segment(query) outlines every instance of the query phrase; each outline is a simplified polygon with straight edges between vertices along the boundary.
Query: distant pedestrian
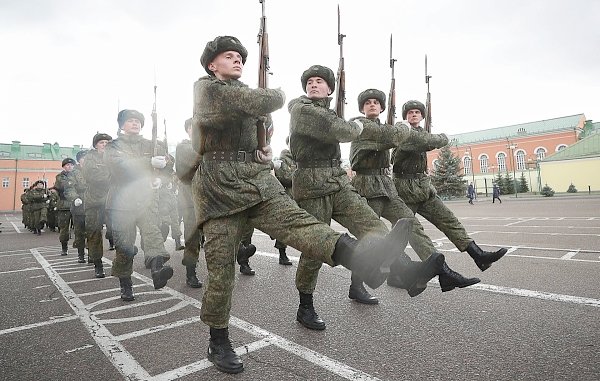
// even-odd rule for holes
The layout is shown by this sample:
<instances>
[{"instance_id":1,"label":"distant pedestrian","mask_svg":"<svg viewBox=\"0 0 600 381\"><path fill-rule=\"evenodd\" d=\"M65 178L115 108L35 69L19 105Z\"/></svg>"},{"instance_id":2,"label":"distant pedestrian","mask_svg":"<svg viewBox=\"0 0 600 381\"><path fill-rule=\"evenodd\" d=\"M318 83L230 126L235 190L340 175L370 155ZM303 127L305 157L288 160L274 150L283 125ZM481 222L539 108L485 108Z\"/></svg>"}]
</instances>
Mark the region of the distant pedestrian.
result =
<instances>
[{"instance_id":1,"label":"distant pedestrian","mask_svg":"<svg viewBox=\"0 0 600 381\"><path fill-rule=\"evenodd\" d=\"M493 204L495 201L495 199L498 199L501 204L502 202L500 198L500 189L497 184L494 184L493 187Z\"/></svg>"},{"instance_id":2,"label":"distant pedestrian","mask_svg":"<svg viewBox=\"0 0 600 381\"><path fill-rule=\"evenodd\" d=\"M473 200L475 197L475 192L474 188L473 183L470 183L467 190L467 196L469 200L469 204L474 205Z\"/></svg>"}]
</instances>

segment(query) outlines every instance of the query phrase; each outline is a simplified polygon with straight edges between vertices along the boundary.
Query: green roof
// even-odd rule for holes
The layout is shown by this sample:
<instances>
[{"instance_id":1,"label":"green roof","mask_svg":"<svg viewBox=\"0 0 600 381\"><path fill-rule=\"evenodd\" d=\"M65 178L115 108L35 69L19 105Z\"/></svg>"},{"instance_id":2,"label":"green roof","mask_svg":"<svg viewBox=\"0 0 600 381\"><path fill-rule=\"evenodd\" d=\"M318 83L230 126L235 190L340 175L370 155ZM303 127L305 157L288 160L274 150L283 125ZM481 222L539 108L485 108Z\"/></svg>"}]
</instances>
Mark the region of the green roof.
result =
<instances>
[{"instance_id":1,"label":"green roof","mask_svg":"<svg viewBox=\"0 0 600 381\"><path fill-rule=\"evenodd\" d=\"M448 135L452 144L461 145L492 140L503 140L507 138L513 138L559 131L566 130L573 130L577 128L584 117L584 114L575 114L577 115L568 116L545 120L514 125L481 130L477 131L452 135Z\"/></svg>"},{"instance_id":2,"label":"green roof","mask_svg":"<svg viewBox=\"0 0 600 381\"><path fill-rule=\"evenodd\" d=\"M81 145L75 145L72 147L60 147L58 143L43 143L43 145L21 145L19 141L14 141L11 143L0 143L0 159L23 160L52 160L61 161L65 158L69 157L74 158L78 152L82 150Z\"/></svg>"},{"instance_id":3,"label":"green roof","mask_svg":"<svg viewBox=\"0 0 600 381\"><path fill-rule=\"evenodd\" d=\"M595 133L551 155L546 157L543 161L544 162L567 160L594 157L600 157L600 133Z\"/></svg>"}]
</instances>

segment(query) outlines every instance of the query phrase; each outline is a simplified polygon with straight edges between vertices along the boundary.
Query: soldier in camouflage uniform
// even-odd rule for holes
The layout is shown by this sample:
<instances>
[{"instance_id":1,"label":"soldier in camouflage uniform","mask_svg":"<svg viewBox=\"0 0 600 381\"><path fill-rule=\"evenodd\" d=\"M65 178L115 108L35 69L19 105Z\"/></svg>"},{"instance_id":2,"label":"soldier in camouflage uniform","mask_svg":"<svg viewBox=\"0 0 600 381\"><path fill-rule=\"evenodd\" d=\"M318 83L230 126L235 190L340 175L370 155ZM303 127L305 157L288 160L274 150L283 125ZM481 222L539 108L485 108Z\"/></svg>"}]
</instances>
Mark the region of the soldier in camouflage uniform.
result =
<instances>
[{"instance_id":1,"label":"soldier in camouflage uniform","mask_svg":"<svg viewBox=\"0 0 600 381\"><path fill-rule=\"evenodd\" d=\"M174 159L170 154L167 162L167 166L159 171L161 180L161 186L159 189L159 207L160 223L159 227L163 237L163 241L166 241L170 232L175 242L175 250L178 251L185 249L181 242L181 234L179 213L177 207L176 188L174 184L174 172L173 167L174 163Z\"/></svg>"},{"instance_id":2,"label":"soldier in camouflage uniform","mask_svg":"<svg viewBox=\"0 0 600 381\"><path fill-rule=\"evenodd\" d=\"M196 271L200 251L202 231L197 225L191 186L192 178L196 175L201 176L201 169L199 168L201 161L201 157L193 150L191 141L192 119L185 120L184 128L190 139L185 139L176 146L175 167L176 175L180 181L178 197L181 206L184 228L184 237L185 243L182 263L186 268L186 283L189 287L196 288L202 287L202 282L198 279Z\"/></svg>"},{"instance_id":3,"label":"soldier in camouflage uniform","mask_svg":"<svg viewBox=\"0 0 600 381\"><path fill-rule=\"evenodd\" d=\"M31 209L30 204L27 197L27 193L32 189L30 188L25 188L23 192L20 197L21 202L22 204L21 209L22 207L22 222L25 227L31 231L34 231L31 227Z\"/></svg>"},{"instance_id":4,"label":"soldier in camouflage uniform","mask_svg":"<svg viewBox=\"0 0 600 381\"><path fill-rule=\"evenodd\" d=\"M275 176L283 186L288 196L293 197L292 192L292 182L293 174L296 169L296 165L292 158L289 148L289 136L286 139L286 144L288 148L284 148L279 155L279 160L274 161L274 172ZM287 245L279 240L275 240L275 248L277 248L279 252L279 264L290 266L292 263L286 254Z\"/></svg>"},{"instance_id":5,"label":"soldier in camouflage uniform","mask_svg":"<svg viewBox=\"0 0 600 381\"><path fill-rule=\"evenodd\" d=\"M282 186L270 172L272 153L270 146L258 147L257 122L268 122L266 115L282 107L284 102L284 93L278 89L251 89L239 80L248 52L236 37L220 36L207 43L201 57L201 64L209 75L201 78L194 83L193 148L202 155L202 175L193 177L192 187L197 215L197 224L202 225L206 240L204 248L208 272L208 283L202 300L201 320L210 327L210 340L207 358L221 371L234 374L243 371L242 359L234 352L229 336L228 326L235 275L235 258L244 230L248 226L259 229L301 251L307 256L333 266L340 264L359 273L371 287L377 287L384 282L387 274L381 271L382 264L391 263L406 244L404 234L408 224L397 224L390 235L357 241L348 235L338 233L297 206L286 194Z\"/></svg>"},{"instance_id":6,"label":"soldier in camouflage uniform","mask_svg":"<svg viewBox=\"0 0 600 381\"><path fill-rule=\"evenodd\" d=\"M62 246L62 255L67 255L68 251L68 242L70 238L70 232L71 214L70 210L71 206L71 201L67 199L65 192L66 190L74 181L71 173L76 163L74 159L70 158L65 158L62 162L63 171L55 176L56 178L54 186L58 192L59 200L57 207L57 211L59 231L59 240Z\"/></svg>"},{"instance_id":7,"label":"soldier in camouflage uniform","mask_svg":"<svg viewBox=\"0 0 600 381\"><path fill-rule=\"evenodd\" d=\"M103 239L102 232L105 219L105 211L106 197L108 192L110 177L108 168L104 161L104 154L106 145L112 140L111 136L105 133L97 133L93 138L93 149L87 153L85 159L82 169L82 173L87 186L84 194L85 202L85 222L86 236L88 244L88 252L89 258L94 265L96 278L105 278L102 259L103 255Z\"/></svg>"},{"instance_id":8,"label":"soldier in camouflage uniform","mask_svg":"<svg viewBox=\"0 0 600 381\"><path fill-rule=\"evenodd\" d=\"M57 218L57 206L60 199L57 192L55 186L48 188L48 196L49 200L48 207L48 218L47 225L49 229L53 232L55 232L58 225Z\"/></svg>"},{"instance_id":9,"label":"soldier in camouflage uniform","mask_svg":"<svg viewBox=\"0 0 600 381\"><path fill-rule=\"evenodd\" d=\"M84 196L87 186L81 169L84 162L87 151L79 151L76 156L77 163L70 174L72 179L72 180L65 189L65 196L71 203L70 209L73 222L74 234L74 238L73 247L78 249L78 263L85 263L86 232L85 229L85 207Z\"/></svg>"},{"instance_id":10,"label":"soldier in camouflage uniform","mask_svg":"<svg viewBox=\"0 0 600 381\"><path fill-rule=\"evenodd\" d=\"M27 192L26 196L30 210L30 224L32 227L34 234L41 235L41 230L45 225L47 218L47 214L48 198L45 187L45 182L41 180L37 180L33 185L31 189Z\"/></svg>"},{"instance_id":11,"label":"soldier in camouflage uniform","mask_svg":"<svg viewBox=\"0 0 600 381\"><path fill-rule=\"evenodd\" d=\"M112 275L119 278L122 300L129 301L134 300L131 275L133 271L133 258L137 252L135 245L137 226L144 241L144 255L146 264L150 269L155 289L163 288L173 275L173 268L163 265L170 257L164 246L159 226L158 205L158 189L160 182L153 169L162 169L168 164L161 147L158 156L154 156L153 142L145 138L139 133L144 124L144 116L139 111L126 109L119 112L117 119L119 126L119 137L107 144L104 156L104 160L109 169L110 183L106 204L106 208L109 212L116 250L112 268Z\"/></svg>"},{"instance_id":12,"label":"soldier in camouflage uniform","mask_svg":"<svg viewBox=\"0 0 600 381\"><path fill-rule=\"evenodd\" d=\"M352 183L360 195L366 198L369 205L379 216L385 218L393 224L400 218L413 218L413 228L409 240L411 246L422 260L426 260L430 255L436 251L432 241L425 233L423 228L419 221L398 195L390 174L390 149L401 144L417 146L428 145L441 147L447 143L447 136L430 134L412 129L410 139L404 141L403 137L408 125L401 123L394 125L382 124L379 119L380 113L385 110L385 95L382 91L375 89L367 89L358 95L358 110L365 115L350 120L360 120L364 127L363 132L359 138L351 143L350 152L350 160L352 168L356 175L352 178ZM438 276L442 292L453 290L456 286L462 288L478 283L481 279L475 278L466 278L451 269L445 262ZM391 266L391 272L387 279L388 285L402 288L406 287L400 273L394 270L402 267L396 263ZM424 290L426 285L422 285L416 288L407 290L411 296L415 296Z\"/></svg>"},{"instance_id":13,"label":"soldier in camouflage uniform","mask_svg":"<svg viewBox=\"0 0 600 381\"><path fill-rule=\"evenodd\" d=\"M448 138L438 144L414 144L408 143L400 144L392 151L393 174L395 187L400 197L413 212L419 214L434 225L462 252L466 251L472 258L482 272L507 253L507 248L502 248L494 252L483 251L468 234L460 222L437 195L436 191L427 172L427 152L436 148L443 146L448 143ZM402 108L402 117L411 126L412 130L422 132L425 130L419 125L425 114L425 105L418 101L412 100L405 103Z\"/></svg>"}]
</instances>

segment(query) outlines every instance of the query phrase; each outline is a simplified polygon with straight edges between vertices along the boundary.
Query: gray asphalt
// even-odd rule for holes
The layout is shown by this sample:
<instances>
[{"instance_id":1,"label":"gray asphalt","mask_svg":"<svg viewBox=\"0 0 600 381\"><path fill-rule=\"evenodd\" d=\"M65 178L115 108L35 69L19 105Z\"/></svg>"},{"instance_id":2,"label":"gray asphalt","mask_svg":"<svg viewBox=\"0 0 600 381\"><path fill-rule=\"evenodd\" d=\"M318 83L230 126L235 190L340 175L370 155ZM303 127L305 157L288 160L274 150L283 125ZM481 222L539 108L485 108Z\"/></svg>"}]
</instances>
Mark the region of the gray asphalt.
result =
<instances>
[{"instance_id":1,"label":"gray asphalt","mask_svg":"<svg viewBox=\"0 0 600 381\"><path fill-rule=\"evenodd\" d=\"M244 360L245 372L228 376L216 370L206 359L208 329L198 318L203 290L185 286L185 270L170 238L166 243L176 273L164 290L154 291L140 252L135 261L135 302L125 303L118 298L118 282L115 278L93 279L93 267L76 263L76 250L71 248L67 257L61 257L57 233L45 232L40 238L24 230L20 214L1 214L0 253L0 380L230 380L600 380L600 196L580 196L573 197L529 198L503 197L503 204L492 204L490 199L478 199L472 207L464 200L447 202L474 239L484 248L509 247L509 255L482 273L467 255L459 252L430 223L423 224L453 270L482 279L473 287L442 293L435 279L420 296L411 299L404 291L384 285L371 293L381 298L378 306L359 305L347 298L350 273L342 268L323 267L314 300L318 313L327 322L327 329L319 332L307 330L294 321L298 300L294 280L299 251L287 249L295 265L279 266L273 240L257 230L252 238L259 251L250 261L257 274L253 277L237 274L230 331L232 340ZM115 252L106 251L107 274ZM198 275L205 280L206 270L202 260ZM345 229L334 223L336 231Z\"/></svg>"}]
</instances>

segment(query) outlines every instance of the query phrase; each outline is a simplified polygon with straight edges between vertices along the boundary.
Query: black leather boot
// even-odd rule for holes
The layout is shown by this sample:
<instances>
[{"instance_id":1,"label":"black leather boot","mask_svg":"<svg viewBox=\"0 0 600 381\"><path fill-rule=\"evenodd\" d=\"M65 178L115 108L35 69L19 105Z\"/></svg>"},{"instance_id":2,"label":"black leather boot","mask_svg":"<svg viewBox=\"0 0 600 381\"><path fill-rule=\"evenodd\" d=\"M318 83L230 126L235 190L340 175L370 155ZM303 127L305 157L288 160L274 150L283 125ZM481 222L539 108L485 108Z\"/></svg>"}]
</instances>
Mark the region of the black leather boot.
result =
<instances>
[{"instance_id":1,"label":"black leather boot","mask_svg":"<svg viewBox=\"0 0 600 381\"><path fill-rule=\"evenodd\" d=\"M85 248L81 247L82 248L78 248L78 263L86 263L85 256Z\"/></svg>"},{"instance_id":2,"label":"black leather boot","mask_svg":"<svg viewBox=\"0 0 600 381\"><path fill-rule=\"evenodd\" d=\"M175 239L174 237L175 245L175 250L178 251L183 250L185 247L181 244L181 240L180 237L176 237Z\"/></svg>"},{"instance_id":3,"label":"black leather boot","mask_svg":"<svg viewBox=\"0 0 600 381\"><path fill-rule=\"evenodd\" d=\"M492 264L492 263L497 261L504 256L507 252L507 248L502 248L494 252L483 251L475 242L476 241L471 241L466 250L468 254L472 257L474 261L481 271L487 270Z\"/></svg>"},{"instance_id":4,"label":"black leather boot","mask_svg":"<svg viewBox=\"0 0 600 381\"><path fill-rule=\"evenodd\" d=\"M366 304L378 304L379 300L375 297L370 294L365 288L363 283L361 279L354 274L352 274L351 279L351 284L349 290L348 297L353 300L359 303Z\"/></svg>"},{"instance_id":5,"label":"black leather boot","mask_svg":"<svg viewBox=\"0 0 600 381\"><path fill-rule=\"evenodd\" d=\"M298 309L297 314L296 320L301 323L305 327L314 330L324 330L326 327L325 322L319 317L314 308L313 301L313 295L311 294L300 293L300 304Z\"/></svg>"},{"instance_id":6,"label":"black leather boot","mask_svg":"<svg viewBox=\"0 0 600 381\"><path fill-rule=\"evenodd\" d=\"M440 253L435 252L423 262L416 262L411 260L409 256L404 253L401 254L391 267L390 275L388 278L388 285L395 287L406 289L408 293L411 297L415 297L421 293L426 289L428 281L442 272L442 267L445 262L445 257Z\"/></svg>"},{"instance_id":7,"label":"black leather boot","mask_svg":"<svg viewBox=\"0 0 600 381\"><path fill-rule=\"evenodd\" d=\"M237 261L240 266L240 271L242 274L251 276L255 275L255 271L250 267L249 262L249 258L253 256L256 251L256 247L252 244L248 244L248 246L244 246L241 242L238 250L237 257Z\"/></svg>"},{"instance_id":8,"label":"black leather boot","mask_svg":"<svg viewBox=\"0 0 600 381\"><path fill-rule=\"evenodd\" d=\"M61 242L62 250L61 254L62 256L66 256L68 253L68 242Z\"/></svg>"},{"instance_id":9,"label":"black leather boot","mask_svg":"<svg viewBox=\"0 0 600 381\"><path fill-rule=\"evenodd\" d=\"M164 258L161 256L157 256L150 261L151 276L152 276L154 287L156 289L160 289L166 286L167 282L173 275L173 269L169 266L164 264Z\"/></svg>"},{"instance_id":10,"label":"black leather boot","mask_svg":"<svg viewBox=\"0 0 600 381\"><path fill-rule=\"evenodd\" d=\"M451 269L445 262L442 267L442 271L439 275L439 281L441 288L442 292L445 292L453 290L456 287L462 288L473 285L480 282L480 279L475 277L473 278L467 278Z\"/></svg>"},{"instance_id":11,"label":"black leather boot","mask_svg":"<svg viewBox=\"0 0 600 381\"><path fill-rule=\"evenodd\" d=\"M282 265L292 265L292 263L289 258L288 258L286 253L286 249L282 248L284 249L279 249L279 264Z\"/></svg>"},{"instance_id":12,"label":"black leather boot","mask_svg":"<svg viewBox=\"0 0 600 381\"><path fill-rule=\"evenodd\" d=\"M412 228L412 219L400 219L386 236L382 238L365 238L360 241L354 239L345 233L338 239L332 258L336 264L339 264L351 270L367 284L370 288L375 289L385 282L389 273L389 267L395 260L399 253L403 252L408 242L409 233Z\"/></svg>"},{"instance_id":13,"label":"black leather boot","mask_svg":"<svg viewBox=\"0 0 600 381\"><path fill-rule=\"evenodd\" d=\"M199 280L197 277L196 270L196 266L194 265L187 265L186 268L186 283L189 287L194 288L201 288L203 284Z\"/></svg>"},{"instance_id":14,"label":"black leather boot","mask_svg":"<svg viewBox=\"0 0 600 381\"><path fill-rule=\"evenodd\" d=\"M93 262L95 270L95 277L98 278L104 278L105 276L104 270L103 267L103 263L101 259L97 259L93 261Z\"/></svg>"},{"instance_id":15,"label":"black leather boot","mask_svg":"<svg viewBox=\"0 0 600 381\"><path fill-rule=\"evenodd\" d=\"M120 283L121 299L125 301L132 301L135 299L133 294L132 283L131 277L122 277L124 278L119 278Z\"/></svg>"},{"instance_id":16,"label":"black leather boot","mask_svg":"<svg viewBox=\"0 0 600 381\"><path fill-rule=\"evenodd\" d=\"M242 360L235 352L230 341L228 333L228 328L218 329L210 327L210 340L207 352L207 357L215 366L221 372L234 374L242 372L244 369Z\"/></svg>"},{"instance_id":17,"label":"black leather boot","mask_svg":"<svg viewBox=\"0 0 600 381\"><path fill-rule=\"evenodd\" d=\"M87 264L90 265L94 264L94 260L90 257L89 253L89 249L88 251L87 260Z\"/></svg>"}]
</instances>

